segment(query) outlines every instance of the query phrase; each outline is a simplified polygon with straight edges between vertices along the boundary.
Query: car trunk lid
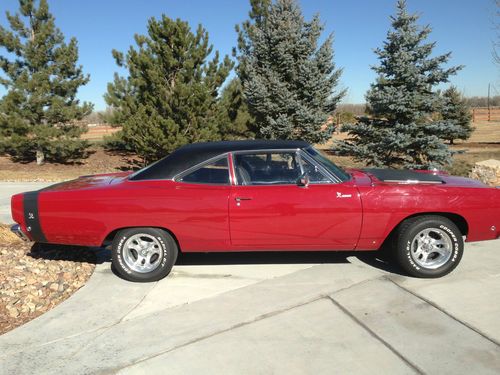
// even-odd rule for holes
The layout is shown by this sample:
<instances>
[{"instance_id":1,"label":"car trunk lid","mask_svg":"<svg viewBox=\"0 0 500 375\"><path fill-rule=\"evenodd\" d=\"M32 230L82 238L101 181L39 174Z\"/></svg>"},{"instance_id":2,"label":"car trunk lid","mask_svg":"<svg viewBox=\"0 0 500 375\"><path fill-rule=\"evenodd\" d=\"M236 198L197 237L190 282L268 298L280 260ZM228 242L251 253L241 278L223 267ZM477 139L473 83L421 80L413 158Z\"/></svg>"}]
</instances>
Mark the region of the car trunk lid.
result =
<instances>
[{"instance_id":1,"label":"car trunk lid","mask_svg":"<svg viewBox=\"0 0 500 375\"><path fill-rule=\"evenodd\" d=\"M41 191L48 192L89 189L101 187L122 182L131 172L119 172L117 173L99 174L82 176L76 179L55 184L45 188Z\"/></svg>"}]
</instances>

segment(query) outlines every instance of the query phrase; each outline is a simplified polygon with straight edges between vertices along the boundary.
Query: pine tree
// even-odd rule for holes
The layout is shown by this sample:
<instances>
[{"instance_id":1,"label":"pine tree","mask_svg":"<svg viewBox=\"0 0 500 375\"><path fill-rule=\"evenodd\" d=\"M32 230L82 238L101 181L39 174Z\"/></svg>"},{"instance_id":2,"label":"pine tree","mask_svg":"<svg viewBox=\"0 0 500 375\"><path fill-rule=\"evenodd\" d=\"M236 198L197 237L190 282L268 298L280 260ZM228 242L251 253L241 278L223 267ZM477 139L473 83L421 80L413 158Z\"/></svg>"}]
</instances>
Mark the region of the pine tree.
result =
<instances>
[{"instance_id":1,"label":"pine tree","mask_svg":"<svg viewBox=\"0 0 500 375\"><path fill-rule=\"evenodd\" d=\"M434 86L448 81L448 77L455 74L461 67L443 68L450 58L450 53L431 58L435 43L424 43L431 30L429 26L420 27L417 23L419 15L407 13L406 1L400 0L397 3L397 14L392 17L392 29L388 33L383 47L375 50L381 64L372 68L378 74L378 78L366 95L370 116L360 119L359 123L345 125L342 129L349 132L349 137L344 141L337 142L338 154L352 156L358 161L362 161L374 166L386 166L390 167L401 166L408 168L427 168L440 167L450 162L451 153L448 148L442 141L442 135L454 125L451 121L433 121L432 114L439 111L442 103L438 93L432 90Z\"/></svg>"},{"instance_id":2,"label":"pine tree","mask_svg":"<svg viewBox=\"0 0 500 375\"><path fill-rule=\"evenodd\" d=\"M227 56L219 64L219 55L216 51L212 60L207 61L213 47L209 44L208 33L200 26L194 34L187 23L178 19L174 21L163 14L160 20L152 18L148 21L148 35L135 35L136 47L131 46L126 55L114 49L113 54L118 66L128 69L128 77L122 77L115 73L114 82L109 84L105 100L112 109L112 118L107 120L123 125L123 139L147 162L157 160L180 146L191 142L217 140L221 138L218 121L220 113L218 91L234 65Z\"/></svg>"},{"instance_id":3,"label":"pine tree","mask_svg":"<svg viewBox=\"0 0 500 375\"><path fill-rule=\"evenodd\" d=\"M92 105L86 102L81 105L76 97L79 87L88 83L90 76L82 74L82 67L77 65L78 55L77 41L73 37L69 43L65 43L64 36L56 26L54 18L50 12L46 0L40 0L37 8L34 0L20 0L20 11L14 15L6 13L12 31L0 26L0 46L8 52L0 56L0 67L5 74L0 79L0 83L6 87L7 93L0 101L0 137L4 150L17 159L28 161L36 159L39 165L45 160L66 162L83 157L88 144L79 137L86 129L75 124L75 120L79 120L92 111Z\"/></svg>"},{"instance_id":4,"label":"pine tree","mask_svg":"<svg viewBox=\"0 0 500 375\"><path fill-rule=\"evenodd\" d=\"M239 78L235 77L223 88L220 97L220 105L221 113L219 122L221 135L222 139L234 139L253 138L255 135L253 131L254 129L254 120L250 114L246 103L243 97L242 87Z\"/></svg>"},{"instance_id":5,"label":"pine tree","mask_svg":"<svg viewBox=\"0 0 500 375\"><path fill-rule=\"evenodd\" d=\"M237 72L243 86L243 92L251 114L254 118L258 137L273 139L301 139L314 143L321 143L330 139L334 126L325 127L328 117L332 115L344 92L337 90L341 70L334 67L332 43L334 35L329 35L319 47L318 42L323 29L318 16L314 16L310 22L306 22L295 0L277 0L273 3L269 0L251 0L250 19L237 27L238 35L238 63Z\"/></svg>"},{"instance_id":6,"label":"pine tree","mask_svg":"<svg viewBox=\"0 0 500 375\"><path fill-rule=\"evenodd\" d=\"M472 117L470 108L467 104L465 99L455 86L451 86L450 88L444 91L442 96L443 102L443 107L440 114L442 119L447 122L451 122L454 126L449 128L447 131L440 135L443 139L449 141L450 144L453 144L455 139L467 140L470 137L474 129L471 123Z\"/></svg>"}]
</instances>

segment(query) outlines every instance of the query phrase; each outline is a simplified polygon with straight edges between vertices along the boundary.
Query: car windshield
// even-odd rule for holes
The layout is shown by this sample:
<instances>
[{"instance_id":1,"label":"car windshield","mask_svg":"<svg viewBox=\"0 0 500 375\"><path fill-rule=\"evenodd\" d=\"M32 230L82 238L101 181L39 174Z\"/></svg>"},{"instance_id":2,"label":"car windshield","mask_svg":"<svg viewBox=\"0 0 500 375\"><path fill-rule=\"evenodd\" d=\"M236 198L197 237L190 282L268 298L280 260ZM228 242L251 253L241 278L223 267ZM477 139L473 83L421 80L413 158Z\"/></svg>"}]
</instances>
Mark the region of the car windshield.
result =
<instances>
[{"instance_id":1,"label":"car windshield","mask_svg":"<svg viewBox=\"0 0 500 375\"><path fill-rule=\"evenodd\" d=\"M339 178L343 182L349 180L350 178L349 174L348 174L339 167L337 166L319 151L312 147L305 148L306 153L309 155L331 173Z\"/></svg>"}]
</instances>

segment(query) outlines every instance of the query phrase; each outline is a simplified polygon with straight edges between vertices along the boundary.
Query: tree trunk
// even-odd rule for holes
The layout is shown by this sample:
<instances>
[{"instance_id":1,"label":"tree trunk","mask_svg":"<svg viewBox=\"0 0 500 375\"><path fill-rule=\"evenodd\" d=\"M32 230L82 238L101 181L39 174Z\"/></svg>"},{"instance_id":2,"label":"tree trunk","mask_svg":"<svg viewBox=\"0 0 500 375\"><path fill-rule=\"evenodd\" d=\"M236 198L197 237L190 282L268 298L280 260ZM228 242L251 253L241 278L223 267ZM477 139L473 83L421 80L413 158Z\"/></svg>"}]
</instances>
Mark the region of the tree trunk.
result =
<instances>
[{"instance_id":1,"label":"tree trunk","mask_svg":"<svg viewBox=\"0 0 500 375\"><path fill-rule=\"evenodd\" d=\"M44 152L40 149L39 148L36 152L36 159L37 165L41 165L44 164Z\"/></svg>"}]
</instances>

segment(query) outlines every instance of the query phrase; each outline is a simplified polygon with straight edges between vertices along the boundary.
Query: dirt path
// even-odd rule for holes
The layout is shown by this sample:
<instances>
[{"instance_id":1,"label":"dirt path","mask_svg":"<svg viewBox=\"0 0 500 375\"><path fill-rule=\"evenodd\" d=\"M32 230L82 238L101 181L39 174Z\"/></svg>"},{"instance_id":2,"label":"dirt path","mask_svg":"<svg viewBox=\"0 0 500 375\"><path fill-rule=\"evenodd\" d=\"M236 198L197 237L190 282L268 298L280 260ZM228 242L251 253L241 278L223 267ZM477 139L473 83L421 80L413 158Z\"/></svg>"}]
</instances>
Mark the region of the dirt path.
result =
<instances>
[{"instance_id":1,"label":"dirt path","mask_svg":"<svg viewBox=\"0 0 500 375\"><path fill-rule=\"evenodd\" d=\"M49 181L57 181L73 179L83 175L116 172L133 169L136 165L137 159L133 156L117 153L108 152L99 147L94 147L90 156L79 164L55 164L49 163L39 166L34 162L26 163L15 163L9 158L4 156L0 158L0 181L38 181L42 182Z\"/></svg>"}]
</instances>

